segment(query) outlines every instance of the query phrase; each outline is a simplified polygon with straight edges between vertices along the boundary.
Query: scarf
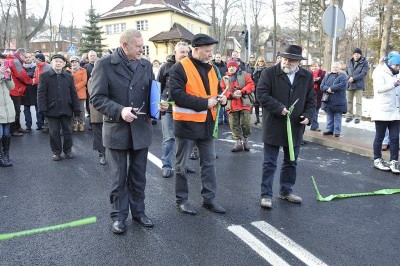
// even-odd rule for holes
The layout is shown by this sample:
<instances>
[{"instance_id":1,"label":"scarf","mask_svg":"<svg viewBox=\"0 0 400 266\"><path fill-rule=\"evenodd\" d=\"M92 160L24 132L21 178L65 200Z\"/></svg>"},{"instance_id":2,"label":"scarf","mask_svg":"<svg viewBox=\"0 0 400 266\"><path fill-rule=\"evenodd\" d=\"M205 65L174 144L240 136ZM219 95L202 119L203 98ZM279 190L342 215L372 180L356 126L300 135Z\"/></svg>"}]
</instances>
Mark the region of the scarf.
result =
<instances>
[{"instance_id":1,"label":"scarf","mask_svg":"<svg viewBox=\"0 0 400 266\"><path fill-rule=\"evenodd\" d=\"M127 68L134 74L140 61L141 60L128 60L125 53L121 47L118 47L117 50L117 52L120 57Z\"/></svg>"},{"instance_id":2,"label":"scarf","mask_svg":"<svg viewBox=\"0 0 400 266\"><path fill-rule=\"evenodd\" d=\"M29 64L24 63L23 66L26 70L28 68L32 68L36 67L36 63L32 62Z\"/></svg>"},{"instance_id":3,"label":"scarf","mask_svg":"<svg viewBox=\"0 0 400 266\"><path fill-rule=\"evenodd\" d=\"M81 67L79 65L75 67L71 67L72 71L75 72Z\"/></svg>"},{"instance_id":4,"label":"scarf","mask_svg":"<svg viewBox=\"0 0 400 266\"><path fill-rule=\"evenodd\" d=\"M390 66L389 66L387 62L386 64L392 73L394 75L400 74L399 73L399 71L394 69Z\"/></svg>"}]
</instances>

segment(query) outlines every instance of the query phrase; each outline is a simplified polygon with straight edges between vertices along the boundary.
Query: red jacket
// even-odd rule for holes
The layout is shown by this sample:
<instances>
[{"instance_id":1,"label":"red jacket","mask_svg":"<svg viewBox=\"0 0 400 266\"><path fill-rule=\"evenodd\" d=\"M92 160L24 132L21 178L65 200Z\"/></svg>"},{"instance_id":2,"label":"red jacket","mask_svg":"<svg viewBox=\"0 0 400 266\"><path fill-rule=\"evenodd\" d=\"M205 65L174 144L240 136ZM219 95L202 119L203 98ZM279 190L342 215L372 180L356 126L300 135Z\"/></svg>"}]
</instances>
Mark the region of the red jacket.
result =
<instances>
[{"instance_id":1,"label":"red jacket","mask_svg":"<svg viewBox=\"0 0 400 266\"><path fill-rule=\"evenodd\" d=\"M50 69L51 67L51 65L46 62L38 62L35 71L34 76L32 80L33 85L37 85L39 82L39 78L40 74Z\"/></svg>"},{"instance_id":2,"label":"red jacket","mask_svg":"<svg viewBox=\"0 0 400 266\"><path fill-rule=\"evenodd\" d=\"M232 97L233 95L234 89L232 89L236 87L239 88L242 94L242 96L246 97L246 95L253 92L255 88L255 86L250 74L243 71L242 73L245 73L245 85L241 88L240 88L238 80L234 82L230 82L229 88L226 92L225 94L228 100L231 100L231 109L226 111L229 113L235 111L243 110L247 110L250 111L252 107L253 106L243 106L242 103L242 98L236 99ZM226 87L225 83L224 78L222 78L220 84L220 85L223 91ZM232 75L228 71L226 76L230 77Z\"/></svg>"},{"instance_id":3,"label":"red jacket","mask_svg":"<svg viewBox=\"0 0 400 266\"><path fill-rule=\"evenodd\" d=\"M8 54L7 59L9 63L9 67L11 70L12 77L15 84L15 85L14 89L10 91L10 96L21 96L25 95L26 85L32 85L32 80L28 75L26 71L23 66L23 62L19 55L20 54L14 53L13 55L9 55Z\"/></svg>"}]
</instances>

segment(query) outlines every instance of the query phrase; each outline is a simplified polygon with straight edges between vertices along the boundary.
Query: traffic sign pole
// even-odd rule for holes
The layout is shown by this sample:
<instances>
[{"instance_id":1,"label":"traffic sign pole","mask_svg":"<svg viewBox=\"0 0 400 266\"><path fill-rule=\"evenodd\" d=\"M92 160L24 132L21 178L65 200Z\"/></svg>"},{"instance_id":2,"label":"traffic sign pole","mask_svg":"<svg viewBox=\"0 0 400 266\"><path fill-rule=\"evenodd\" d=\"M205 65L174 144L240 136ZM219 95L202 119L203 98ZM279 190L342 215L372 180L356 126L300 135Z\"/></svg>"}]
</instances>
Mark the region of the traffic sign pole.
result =
<instances>
[{"instance_id":1,"label":"traffic sign pole","mask_svg":"<svg viewBox=\"0 0 400 266\"><path fill-rule=\"evenodd\" d=\"M334 5L335 10L334 27L333 41L332 48L331 67L333 63L335 61L335 57L337 33L338 15L339 8L338 5Z\"/></svg>"}]
</instances>

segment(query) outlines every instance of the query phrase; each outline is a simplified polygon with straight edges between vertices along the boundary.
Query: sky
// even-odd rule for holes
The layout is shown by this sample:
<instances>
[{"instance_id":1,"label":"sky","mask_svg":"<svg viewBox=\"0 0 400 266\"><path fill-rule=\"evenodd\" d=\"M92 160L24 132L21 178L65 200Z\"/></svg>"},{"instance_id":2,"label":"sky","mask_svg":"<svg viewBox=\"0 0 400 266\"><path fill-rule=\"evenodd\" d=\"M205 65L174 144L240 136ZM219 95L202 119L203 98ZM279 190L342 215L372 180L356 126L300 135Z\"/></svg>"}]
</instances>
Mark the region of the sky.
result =
<instances>
[{"instance_id":1,"label":"sky","mask_svg":"<svg viewBox=\"0 0 400 266\"><path fill-rule=\"evenodd\" d=\"M60 20L56 18L61 16L61 7L63 7L63 12L62 24L68 27L71 23L72 13L74 18L74 25L81 27L86 24L86 14L90 7L90 0L50 0L50 8L52 17L55 22L54 24L58 24ZM121 1L119 0L93 0L93 5L97 13L102 14L109 11ZM344 5L343 9L346 17L346 21L349 22L351 17L358 13L359 1L355 0L344 0ZM41 16L44 12L45 6L45 0L28 0L28 12L37 14L37 16ZM278 11L278 21L282 25L285 20L284 15ZM272 24L272 15L267 16L271 21L266 21L266 24ZM279 6L279 2L283 2L286 0L277 0Z\"/></svg>"}]
</instances>

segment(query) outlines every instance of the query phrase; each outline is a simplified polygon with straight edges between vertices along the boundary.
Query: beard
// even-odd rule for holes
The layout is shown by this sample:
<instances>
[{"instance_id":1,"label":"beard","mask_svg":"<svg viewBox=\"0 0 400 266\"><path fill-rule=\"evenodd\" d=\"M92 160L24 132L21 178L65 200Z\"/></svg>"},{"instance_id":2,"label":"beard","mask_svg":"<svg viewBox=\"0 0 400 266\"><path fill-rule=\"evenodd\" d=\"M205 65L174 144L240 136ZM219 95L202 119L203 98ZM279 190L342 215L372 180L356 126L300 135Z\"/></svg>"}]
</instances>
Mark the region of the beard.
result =
<instances>
[{"instance_id":1,"label":"beard","mask_svg":"<svg viewBox=\"0 0 400 266\"><path fill-rule=\"evenodd\" d=\"M284 62L281 62L281 68L284 73L288 74L292 74L297 71L298 67L299 66L287 66L282 63Z\"/></svg>"}]
</instances>

